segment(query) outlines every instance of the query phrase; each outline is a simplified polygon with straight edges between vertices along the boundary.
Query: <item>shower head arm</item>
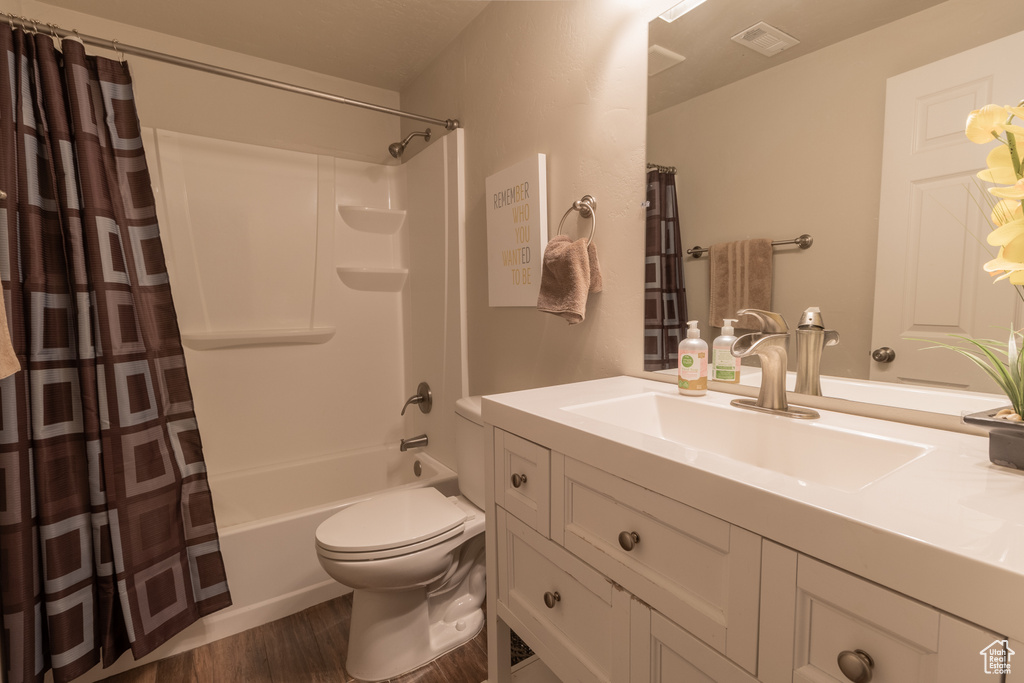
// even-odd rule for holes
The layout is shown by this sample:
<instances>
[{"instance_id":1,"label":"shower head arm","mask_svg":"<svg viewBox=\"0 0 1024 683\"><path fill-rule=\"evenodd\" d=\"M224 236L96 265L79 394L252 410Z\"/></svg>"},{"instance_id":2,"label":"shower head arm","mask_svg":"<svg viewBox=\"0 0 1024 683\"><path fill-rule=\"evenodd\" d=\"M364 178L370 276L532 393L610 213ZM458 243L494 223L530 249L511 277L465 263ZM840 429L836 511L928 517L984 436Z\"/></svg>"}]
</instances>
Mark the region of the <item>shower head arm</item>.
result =
<instances>
[{"instance_id":1,"label":"shower head arm","mask_svg":"<svg viewBox=\"0 0 1024 683\"><path fill-rule=\"evenodd\" d=\"M397 158L401 156L404 150L413 137L419 136L424 138L428 143L431 136L431 131L429 128L424 131L415 131L409 134L405 139L400 142L396 142L389 145L389 152L393 157Z\"/></svg>"}]
</instances>

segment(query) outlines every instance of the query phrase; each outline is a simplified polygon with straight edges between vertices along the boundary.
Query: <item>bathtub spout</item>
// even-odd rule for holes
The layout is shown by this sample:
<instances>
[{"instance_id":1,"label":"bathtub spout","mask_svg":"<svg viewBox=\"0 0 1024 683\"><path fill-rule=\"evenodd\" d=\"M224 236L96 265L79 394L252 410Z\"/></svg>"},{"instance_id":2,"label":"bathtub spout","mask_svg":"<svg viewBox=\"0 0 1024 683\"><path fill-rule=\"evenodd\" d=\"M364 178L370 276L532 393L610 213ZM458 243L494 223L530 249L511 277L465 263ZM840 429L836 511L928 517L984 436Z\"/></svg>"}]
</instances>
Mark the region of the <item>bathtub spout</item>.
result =
<instances>
[{"instance_id":1,"label":"bathtub spout","mask_svg":"<svg viewBox=\"0 0 1024 683\"><path fill-rule=\"evenodd\" d=\"M400 451L404 452L409 450L410 448L425 447L428 445L428 438L426 434L423 434L407 439L401 439L400 446Z\"/></svg>"}]
</instances>

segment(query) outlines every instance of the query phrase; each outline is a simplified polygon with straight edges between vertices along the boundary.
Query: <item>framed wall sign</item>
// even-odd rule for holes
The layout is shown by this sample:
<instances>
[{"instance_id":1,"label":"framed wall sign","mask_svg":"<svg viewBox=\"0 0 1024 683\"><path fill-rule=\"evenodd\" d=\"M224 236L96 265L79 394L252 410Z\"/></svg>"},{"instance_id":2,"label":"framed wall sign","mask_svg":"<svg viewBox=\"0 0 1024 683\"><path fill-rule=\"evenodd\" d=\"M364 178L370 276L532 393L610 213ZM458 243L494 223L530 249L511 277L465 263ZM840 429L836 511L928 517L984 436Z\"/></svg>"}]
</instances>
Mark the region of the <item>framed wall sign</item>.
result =
<instances>
[{"instance_id":1,"label":"framed wall sign","mask_svg":"<svg viewBox=\"0 0 1024 683\"><path fill-rule=\"evenodd\" d=\"M488 177L486 181L487 250L488 254L489 306L536 306L540 286L543 253L547 238L546 155L539 154Z\"/></svg>"}]
</instances>

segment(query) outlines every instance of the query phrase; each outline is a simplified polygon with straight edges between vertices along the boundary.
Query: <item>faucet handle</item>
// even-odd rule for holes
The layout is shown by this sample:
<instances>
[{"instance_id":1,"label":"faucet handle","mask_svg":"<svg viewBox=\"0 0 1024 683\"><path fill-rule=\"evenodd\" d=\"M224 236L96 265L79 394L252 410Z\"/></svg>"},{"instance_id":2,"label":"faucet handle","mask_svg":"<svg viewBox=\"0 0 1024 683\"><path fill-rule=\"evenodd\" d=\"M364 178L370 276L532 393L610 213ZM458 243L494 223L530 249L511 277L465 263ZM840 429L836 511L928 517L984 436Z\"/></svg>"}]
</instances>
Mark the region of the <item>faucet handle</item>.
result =
<instances>
[{"instance_id":1,"label":"faucet handle","mask_svg":"<svg viewBox=\"0 0 1024 683\"><path fill-rule=\"evenodd\" d=\"M422 413L430 413L432 406L432 393L429 386L426 382L420 382L417 389L417 393L408 399L405 403L400 413L403 417L409 405L418 405Z\"/></svg>"},{"instance_id":2,"label":"faucet handle","mask_svg":"<svg viewBox=\"0 0 1024 683\"><path fill-rule=\"evenodd\" d=\"M738 315L751 315L759 321L760 327L762 332L772 334L787 334L789 331L788 325L783 317L779 314L774 312L757 309L742 309L737 312Z\"/></svg>"}]
</instances>

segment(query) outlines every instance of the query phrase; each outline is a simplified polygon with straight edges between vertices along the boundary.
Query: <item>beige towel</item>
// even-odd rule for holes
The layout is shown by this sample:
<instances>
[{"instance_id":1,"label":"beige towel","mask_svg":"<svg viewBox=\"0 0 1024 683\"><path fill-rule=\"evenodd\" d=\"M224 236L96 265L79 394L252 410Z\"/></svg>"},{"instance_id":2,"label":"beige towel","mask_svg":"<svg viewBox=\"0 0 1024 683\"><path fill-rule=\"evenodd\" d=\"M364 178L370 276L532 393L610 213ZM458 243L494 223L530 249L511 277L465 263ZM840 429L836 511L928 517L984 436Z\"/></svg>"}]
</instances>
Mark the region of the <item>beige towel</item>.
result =
<instances>
[{"instance_id":1,"label":"beige towel","mask_svg":"<svg viewBox=\"0 0 1024 683\"><path fill-rule=\"evenodd\" d=\"M592 243L588 248L586 239L571 240L568 236L558 235L551 239L545 247L541 282L537 305L539 310L561 316L573 325L584 321L589 292L600 292L603 285L595 248Z\"/></svg>"},{"instance_id":2,"label":"beige towel","mask_svg":"<svg viewBox=\"0 0 1024 683\"><path fill-rule=\"evenodd\" d=\"M20 364L14 351L7 322L6 309L2 292L0 290L0 379L5 378L15 373L21 369Z\"/></svg>"},{"instance_id":3,"label":"beige towel","mask_svg":"<svg viewBox=\"0 0 1024 683\"><path fill-rule=\"evenodd\" d=\"M603 288L603 280L597 255L596 246L591 242L587 249L590 272L590 280L589 293L595 293L601 292Z\"/></svg>"},{"instance_id":4,"label":"beige towel","mask_svg":"<svg viewBox=\"0 0 1024 683\"><path fill-rule=\"evenodd\" d=\"M770 310L772 277L772 245L770 239L753 239L715 244L710 247L710 324L716 328L724 325L723 317L736 318L738 310L748 308ZM752 316L743 315L736 324L737 328L758 329L759 324Z\"/></svg>"}]
</instances>

